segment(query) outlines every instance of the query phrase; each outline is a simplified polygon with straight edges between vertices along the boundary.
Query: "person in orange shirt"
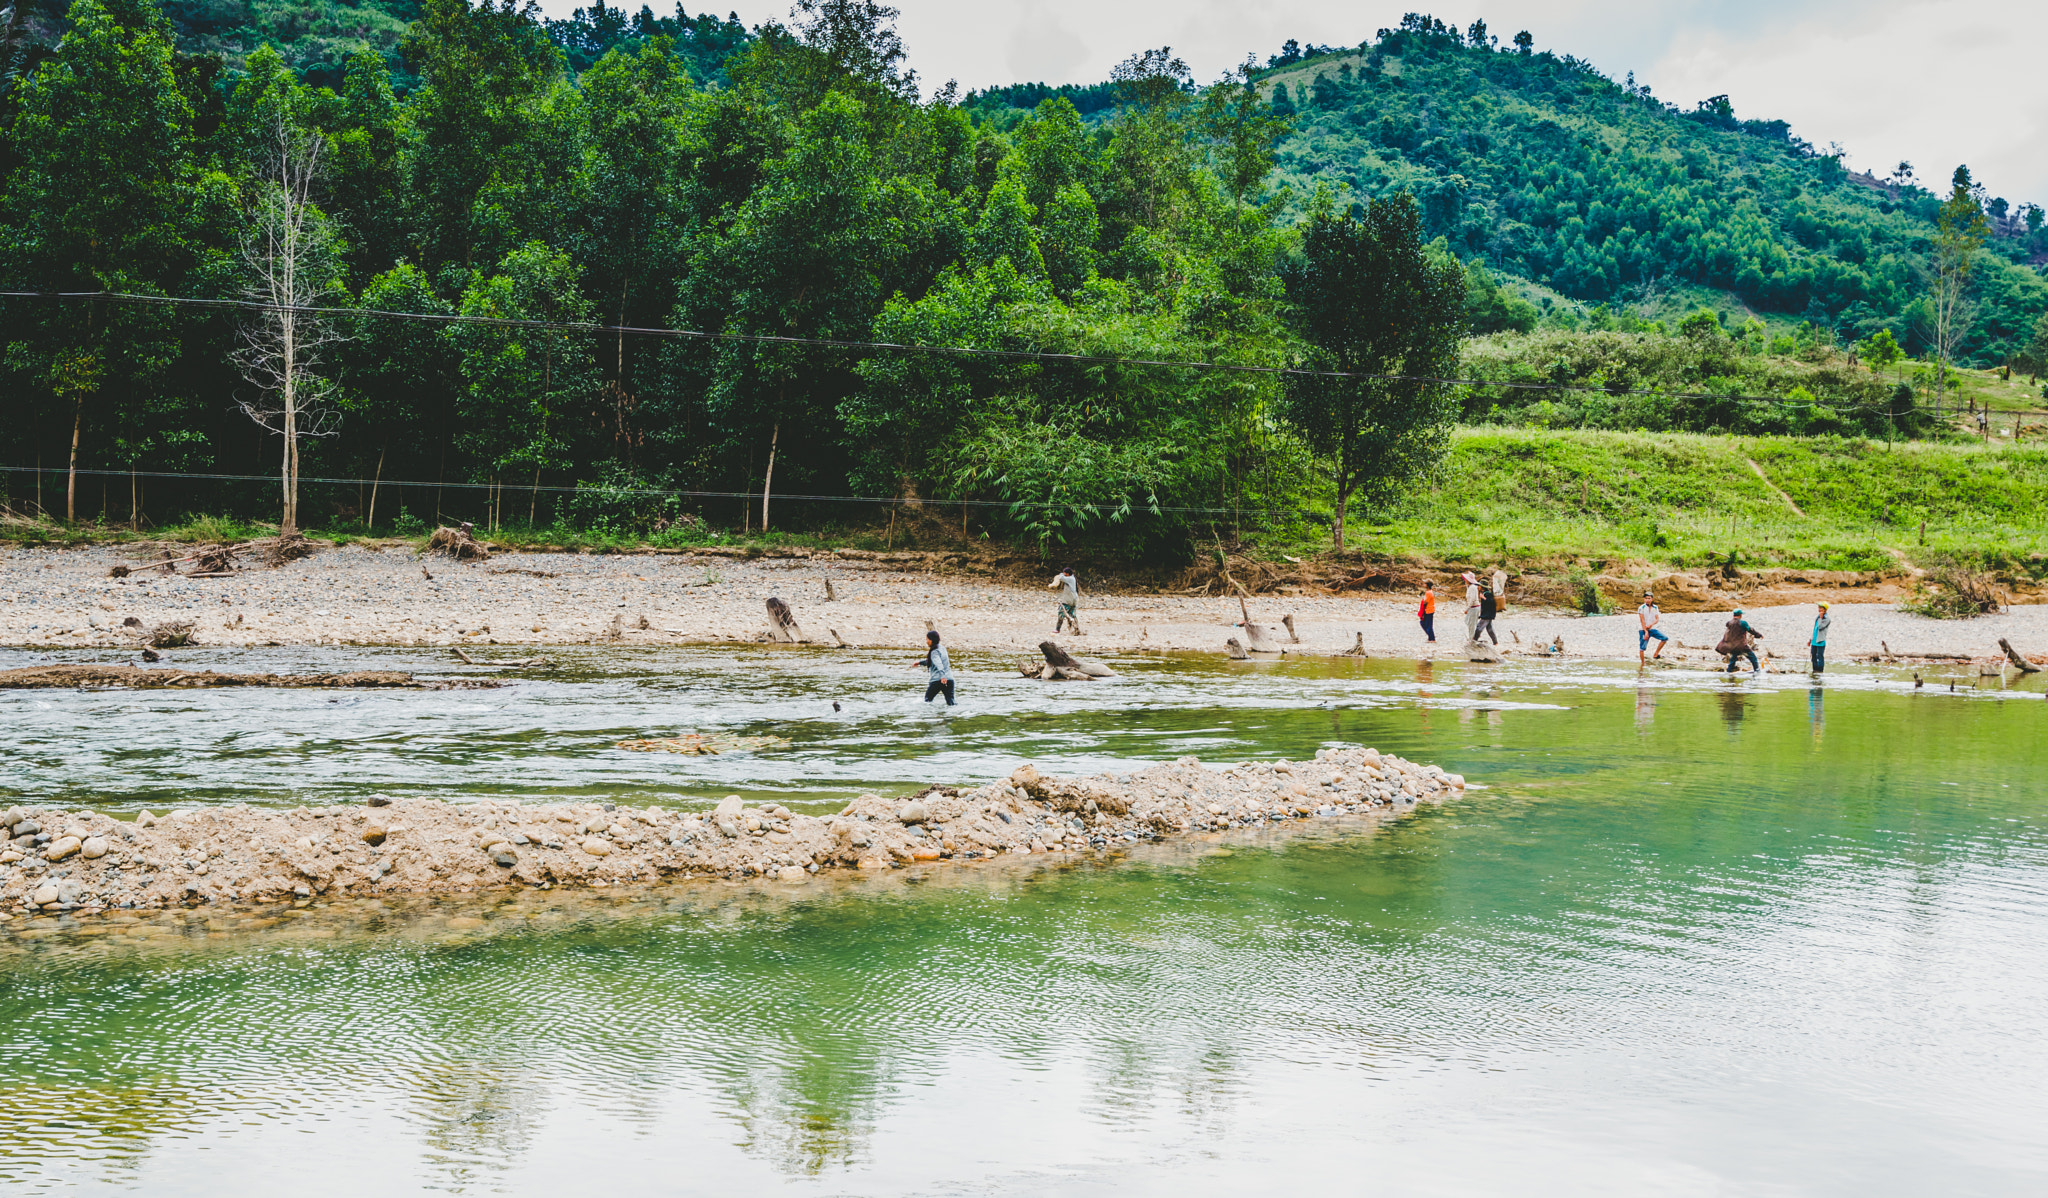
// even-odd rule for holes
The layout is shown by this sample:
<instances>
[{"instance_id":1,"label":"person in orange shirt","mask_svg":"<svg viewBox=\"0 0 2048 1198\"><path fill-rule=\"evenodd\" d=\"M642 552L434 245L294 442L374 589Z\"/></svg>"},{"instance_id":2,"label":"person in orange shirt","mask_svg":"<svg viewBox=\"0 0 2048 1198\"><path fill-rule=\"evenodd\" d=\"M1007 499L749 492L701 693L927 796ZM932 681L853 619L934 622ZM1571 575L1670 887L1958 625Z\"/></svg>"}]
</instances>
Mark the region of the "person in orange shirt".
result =
<instances>
[{"instance_id":1,"label":"person in orange shirt","mask_svg":"<svg viewBox=\"0 0 2048 1198\"><path fill-rule=\"evenodd\" d=\"M1436 600L1432 582L1425 581L1422 597L1418 610L1419 621L1429 643L1434 644L1436 640L1434 633L1434 617L1436 609Z\"/></svg>"}]
</instances>

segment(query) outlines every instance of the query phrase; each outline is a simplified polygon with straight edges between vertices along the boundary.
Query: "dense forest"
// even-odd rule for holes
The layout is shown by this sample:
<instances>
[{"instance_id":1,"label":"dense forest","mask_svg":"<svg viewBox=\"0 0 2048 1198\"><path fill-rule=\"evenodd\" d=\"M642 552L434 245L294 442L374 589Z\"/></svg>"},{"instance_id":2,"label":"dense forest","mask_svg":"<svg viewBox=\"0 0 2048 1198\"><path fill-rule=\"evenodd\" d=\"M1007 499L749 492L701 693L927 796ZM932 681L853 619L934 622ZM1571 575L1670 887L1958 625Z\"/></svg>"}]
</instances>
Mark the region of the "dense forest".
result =
<instances>
[{"instance_id":1,"label":"dense forest","mask_svg":"<svg viewBox=\"0 0 2048 1198\"><path fill-rule=\"evenodd\" d=\"M853 509L804 496L957 502L962 529L1053 544L1084 533L1134 552L1176 552L1277 521L1341 524L1346 500L1383 504L1441 452L1450 420L1895 434L1921 428L1915 396L1837 352L1852 337L1922 338L1915 274L1939 198L1908 182L1858 184L1776 124L1753 129L1719 107L1679 113L1572 62L1416 17L1357 50L1298 49L1205 87L1164 50L1135 54L1102 86L930 92L909 72L887 8L860 0L805 0L786 24L596 7L550 22L510 1L275 5L256 0L77 0L60 14L24 1L8 24L0 123L0 290L115 292L271 303L268 311L2 299L8 466L202 474L428 480L379 508L379 525L427 518L671 530L845 519ZM2039 247L2039 210L1966 195L1993 223L1962 361L2022 353L2048 292L2023 259ZM89 480L67 499L63 474L34 476L42 509L135 522L208 505L274 511L278 484ZM1275 367L1446 375L1463 365L1489 379L1591 383L1611 396L1278 375ZM1644 288L1712 287L1784 325L1768 331L1739 310L1662 323L1640 314ZM355 486L310 488L303 521L337 525L369 515ZM980 354L864 351L819 340L945 346ZM1708 402L1658 393L1703 389L1791 403ZM590 325L697 331L707 338L593 332Z\"/></svg>"}]
</instances>

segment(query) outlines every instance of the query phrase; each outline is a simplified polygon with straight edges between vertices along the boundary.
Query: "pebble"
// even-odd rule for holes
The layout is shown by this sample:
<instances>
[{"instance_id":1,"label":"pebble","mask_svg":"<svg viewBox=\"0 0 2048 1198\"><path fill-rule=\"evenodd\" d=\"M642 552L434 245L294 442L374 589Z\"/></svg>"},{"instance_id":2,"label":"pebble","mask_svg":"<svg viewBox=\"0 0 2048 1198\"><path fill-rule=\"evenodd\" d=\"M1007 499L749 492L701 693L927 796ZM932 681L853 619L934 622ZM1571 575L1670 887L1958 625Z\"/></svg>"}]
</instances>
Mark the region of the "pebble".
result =
<instances>
[{"instance_id":1,"label":"pebble","mask_svg":"<svg viewBox=\"0 0 2048 1198\"><path fill-rule=\"evenodd\" d=\"M388 834L387 830L384 826L377 824L370 824L365 827L360 834L360 840L372 846L380 846L386 841Z\"/></svg>"},{"instance_id":2,"label":"pebble","mask_svg":"<svg viewBox=\"0 0 2048 1198\"><path fill-rule=\"evenodd\" d=\"M897 813L897 820L905 825L923 823L929 819L929 811L923 803L916 801L912 801L902 804Z\"/></svg>"},{"instance_id":3,"label":"pebble","mask_svg":"<svg viewBox=\"0 0 2048 1198\"><path fill-rule=\"evenodd\" d=\"M45 859L53 862L62 861L79 851L82 846L81 840L74 836L65 836L57 839L47 846L44 852Z\"/></svg>"},{"instance_id":4,"label":"pebble","mask_svg":"<svg viewBox=\"0 0 2048 1198\"><path fill-rule=\"evenodd\" d=\"M601 857L610 855L614 849L610 843L601 838L592 836L583 840L580 845L583 851L589 855Z\"/></svg>"},{"instance_id":5,"label":"pebble","mask_svg":"<svg viewBox=\"0 0 2048 1198\"><path fill-rule=\"evenodd\" d=\"M85 859L97 859L105 856L108 851L108 846L106 841L103 837L91 836L82 841L81 854Z\"/></svg>"}]
</instances>

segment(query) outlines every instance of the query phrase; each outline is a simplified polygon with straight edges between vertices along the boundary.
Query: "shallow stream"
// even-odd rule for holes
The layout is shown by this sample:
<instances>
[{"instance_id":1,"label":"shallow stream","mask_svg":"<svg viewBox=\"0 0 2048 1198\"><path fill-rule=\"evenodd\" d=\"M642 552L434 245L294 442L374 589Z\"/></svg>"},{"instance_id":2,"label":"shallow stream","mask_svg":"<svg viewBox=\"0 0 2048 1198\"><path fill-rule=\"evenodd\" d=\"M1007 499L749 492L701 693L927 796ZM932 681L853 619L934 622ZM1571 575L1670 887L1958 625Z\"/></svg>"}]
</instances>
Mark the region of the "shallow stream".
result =
<instances>
[{"instance_id":1,"label":"shallow stream","mask_svg":"<svg viewBox=\"0 0 2048 1198\"><path fill-rule=\"evenodd\" d=\"M1131 660L1115 682L1053 685L1007 679L969 654L959 709L928 708L900 655L556 649L560 670L487 692L0 692L0 799L124 810L210 802L343 803L372 792L694 803L735 791L822 811L857 793L996 777L1027 757L1064 774L1191 754L1213 764L1360 742L1444 766L1488 787L1379 827L1360 822L1171 842L1109 860L941 868L799 887L690 884L605 895L530 894L90 920L15 920L0 930L0 1186L18 1193L496 1193L784 1192L802 1194L1326 1193L2037 1194L2048 1188L2048 840L2042 686L1963 688L1859 671L1753 680L1595 665ZM457 678L475 671L407 651L270 649L183 654L178 664L237 669L417 668ZM789 750L699 758L617 751L616 740L706 730L788 736Z\"/></svg>"}]
</instances>

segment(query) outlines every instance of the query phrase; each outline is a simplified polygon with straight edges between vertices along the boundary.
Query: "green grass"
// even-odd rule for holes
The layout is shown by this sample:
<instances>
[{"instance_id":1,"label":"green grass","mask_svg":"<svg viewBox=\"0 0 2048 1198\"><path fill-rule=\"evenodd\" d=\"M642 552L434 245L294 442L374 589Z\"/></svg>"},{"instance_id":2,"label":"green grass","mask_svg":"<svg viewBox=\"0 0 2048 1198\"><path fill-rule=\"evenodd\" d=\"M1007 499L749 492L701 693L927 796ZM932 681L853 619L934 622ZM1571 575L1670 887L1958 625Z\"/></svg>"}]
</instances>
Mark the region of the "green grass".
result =
<instances>
[{"instance_id":1,"label":"green grass","mask_svg":"<svg viewBox=\"0 0 2048 1198\"><path fill-rule=\"evenodd\" d=\"M1733 438L1702 435L1487 429L1457 433L1437 486L1418 490L1412 502L1376 524L1358 526L1353 546L1392 556L1451 561L1507 559L1526 564L1699 568L1726 563L1731 552L1741 565L1862 570L1946 558L2039 577L2048 571L2048 448L1881 442L1831 438ZM1795 514L1770 484L1783 491L1805 514ZM1769 484L1750 469L1749 460L1762 467Z\"/></svg>"},{"instance_id":2,"label":"green grass","mask_svg":"<svg viewBox=\"0 0 2048 1198\"><path fill-rule=\"evenodd\" d=\"M1459 430L1435 483L1411 490L1409 502L1376 518L1353 513L1350 547L1390 558L1443 562L1505 561L1544 573L1696 569L1727 564L1861 570L1950 562L2011 577L2048 576L2048 445L1905 442L1892 445L1866 439L1763 437L1483 428ZM606 552L647 547L963 549L948 522L904 518L891 535L885 524L760 533L684 524L647 537L611 530L512 526L479 534L500 547ZM27 543L79 543L133 540L234 541L275 532L274 526L216 517L192 517L176 525L144 531L13 518L0 522L0 538ZM1254 554L1306 556L1329 549L1327 529L1305 520L1247 546ZM314 538L363 537L360 524L307 530ZM1083 553L1099 570L1117 564ZM425 536L396 538L423 547ZM1796 515L1774 487L1798 505Z\"/></svg>"}]
</instances>

